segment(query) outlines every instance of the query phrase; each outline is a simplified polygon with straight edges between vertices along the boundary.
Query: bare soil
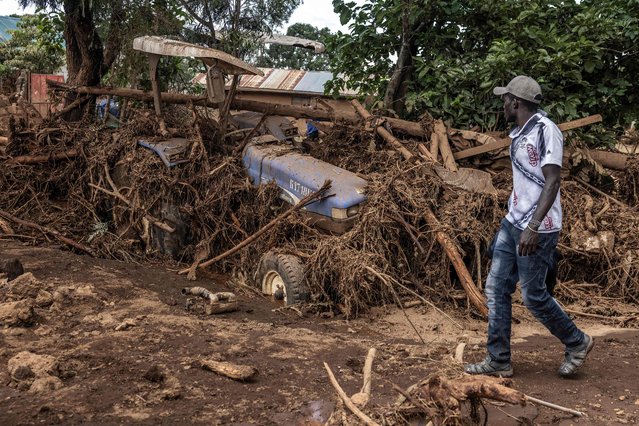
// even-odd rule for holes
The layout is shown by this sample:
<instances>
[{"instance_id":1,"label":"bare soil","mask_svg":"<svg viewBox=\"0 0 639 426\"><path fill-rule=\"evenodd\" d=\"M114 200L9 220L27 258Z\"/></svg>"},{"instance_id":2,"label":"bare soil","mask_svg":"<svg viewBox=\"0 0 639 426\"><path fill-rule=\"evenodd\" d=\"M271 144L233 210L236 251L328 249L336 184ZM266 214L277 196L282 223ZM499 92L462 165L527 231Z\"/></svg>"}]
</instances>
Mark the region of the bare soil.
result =
<instances>
[{"instance_id":1,"label":"bare soil","mask_svg":"<svg viewBox=\"0 0 639 426\"><path fill-rule=\"evenodd\" d=\"M455 366L452 357L457 341L469 341L465 357L468 361L483 358L485 323L463 317L464 312L448 311L458 325L431 308L422 306L405 310L418 332L411 327L402 311L394 308L377 309L354 321L308 314L303 317L251 292L240 292L240 311L212 316L186 310L180 288L195 285L160 263L140 265L80 256L54 248L40 248L5 240L0 242L0 257L18 257L24 266L55 299L51 306L35 309L35 321L31 326L0 328L0 424L215 424L306 425L323 423L333 411L337 398L321 363L328 362L347 394L360 392L364 357L371 346L378 350L373 369L372 401L366 409L369 414L389 412L397 395L391 384L406 388L435 372ZM596 337L596 345L579 375L568 381L555 374L563 355L563 347L522 309L515 311L521 323L514 325L514 387L531 396L586 412L587 417L580 419L541 406L515 407L486 403L491 426L517 424L525 418L536 424L586 424L639 423L639 330L616 329L578 318L578 325ZM62 387L52 386L36 389L29 374L9 374L9 360L22 351L54 357L56 365L50 375L60 378ZM254 366L260 374L249 383L237 382L199 367L202 358ZM196 284L214 291L239 291L228 286L226 277L201 274ZM0 298L6 296L0 284Z\"/></svg>"}]
</instances>

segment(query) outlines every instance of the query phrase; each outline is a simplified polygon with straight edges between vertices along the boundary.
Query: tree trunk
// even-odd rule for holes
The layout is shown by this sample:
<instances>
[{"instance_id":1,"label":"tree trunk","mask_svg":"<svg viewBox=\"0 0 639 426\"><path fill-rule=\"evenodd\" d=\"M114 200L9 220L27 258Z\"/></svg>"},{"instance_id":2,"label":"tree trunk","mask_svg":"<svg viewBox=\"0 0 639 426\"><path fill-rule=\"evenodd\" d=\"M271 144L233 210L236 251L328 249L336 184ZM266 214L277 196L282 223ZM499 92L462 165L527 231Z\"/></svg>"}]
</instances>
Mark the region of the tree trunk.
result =
<instances>
[{"instance_id":1,"label":"tree trunk","mask_svg":"<svg viewBox=\"0 0 639 426\"><path fill-rule=\"evenodd\" d=\"M411 28L409 23L410 3L408 0L404 5L402 12L402 44L395 67L387 87L384 98L384 108L387 110L392 110L399 115L403 112L405 103L405 95L407 92L407 84L412 74L413 68L413 52Z\"/></svg>"},{"instance_id":2,"label":"tree trunk","mask_svg":"<svg viewBox=\"0 0 639 426\"><path fill-rule=\"evenodd\" d=\"M84 86L94 86L99 84L102 74L103 52L102 42L98 34L93 21L93 4L91 0L64 0L65 22L64 36L66 45L66 55L68 74L68 81L71 85ZM73 109L65 118L69 120L78 120L82 114L82 109ZM65 100L65 106L76 100L77 94L69 92ZM85 108L90 108L93 102L89 102Z\"/></svg>"},{"instance_id":3,"label":"tree trunk","mask_svg":"<svg viewBox=\"0 0 639 426\"><path fill-rule=\"evenodd\" d=\"M121 27L126 18L126 12L124 9L122 2L117 1L113 3L109 25L109 29L105 41L103 60L101 67L101 76L106 75L117 58L125 41L125 35Z\"/></svg>"}]
</instances>

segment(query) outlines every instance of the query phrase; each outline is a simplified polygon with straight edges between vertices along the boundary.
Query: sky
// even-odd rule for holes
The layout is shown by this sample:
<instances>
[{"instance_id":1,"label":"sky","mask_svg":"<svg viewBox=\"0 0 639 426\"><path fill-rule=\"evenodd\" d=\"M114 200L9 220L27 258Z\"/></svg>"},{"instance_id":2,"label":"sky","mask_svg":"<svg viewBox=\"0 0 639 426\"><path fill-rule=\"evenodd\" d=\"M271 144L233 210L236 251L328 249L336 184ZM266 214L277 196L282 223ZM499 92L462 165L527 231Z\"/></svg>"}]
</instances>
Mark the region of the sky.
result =
<instances>
[{"instance_id":1,"label":"sky","mask_svg":"<svg viewBox=\"0 0 639 426\"><path fill-rule=\"evenodd\" d=\"M307 23L320 28L327 27L333 32L340 30L347 33L347 28L341 25L339 20L339 16L333 12L332 0L304 0L302 4L295 10L290 19L288 24L299 23ZM0 15L4 15L30 13L34 12L34 8L29 8L26 10L21 9L17 0L0 0ZM362 3L364 0L356 0L357 3ZM283 34L286 31L282 30Z\"/></svg>"}]
</instances>

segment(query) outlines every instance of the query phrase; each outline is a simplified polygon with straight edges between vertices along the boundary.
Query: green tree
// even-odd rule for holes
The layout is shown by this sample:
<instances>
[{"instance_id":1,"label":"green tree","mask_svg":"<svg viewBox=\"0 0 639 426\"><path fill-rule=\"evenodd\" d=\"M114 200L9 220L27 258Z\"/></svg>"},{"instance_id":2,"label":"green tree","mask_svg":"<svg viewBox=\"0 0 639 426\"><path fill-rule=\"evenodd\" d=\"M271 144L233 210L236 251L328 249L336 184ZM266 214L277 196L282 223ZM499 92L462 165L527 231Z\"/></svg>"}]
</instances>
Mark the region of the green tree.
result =
<instances>
[{"instance_id":1,"label":"green tree","mask_svg":"<svg viewBox=\"0 0 639 426\"><path fill-rule=\"evenodd\" d=\"M41 10L49 9L61 13L64 18L64 30L63 34L66 48L66 61L70 83L78 85L97 85L118 58L123 47L130 44L133 36L141 32L153 34L164 33L174 33L175 28L181 28L183 23L183 15L171 0L159 0L152 2L144 0L65 0L61 2L54 0L20 0L22 6L34 5Z\"/></svg>"},{"instance_id":2,"label":"green tree","mask_svg":"<svg viewBox=\"0 0 639 426\"><path fill-rule=\"evenodd\" d=\"M189 40L222 50L240 57L245 57L255 54L261 45L260 37L266 34L271 35L274 29L287 22L293 11L301 4L301 0L199 0L178 0L193 20L193 24L189 30Z\"/></svg>"},{"instance_id":3,"label":"green tree","mask_svg":"<svg viewBox=\"0 0 639 426\"><path fill-rule=\"evenodd\" d=\"M329 69L328 55L323 53L318 54L308 50L296 47L278 45L272 44L268 48L263 49L256 62L257 66L278 68L323 71ZM286 35L317 41L325 43L328 38L331 34L330 29L326 27L321 29L305 23L297 23L288 27Z\"/></svg>"},{"instance_id":4,"label":"green tree","mask_svg":"<svg viewBox=\"0 0 639 426\"><path fill-rule=\"evenodd\" d=\"M541 83L545 96L544 107L557 122L595 113L602 113L609 124L627 123L636 117L639 83L635 78L639 65L638 34L639 2L608 0L595 1L551 0L494 0L489 2L477 0L430 1L380 0L359 6L340 0L334 0L334 8L340 13L343 23L350 22L351 35L338 34L328 42L335 53L332 63L333 73L344 75L333 80L331 87L334 91L345 85L366 94L375 94L387 108L401 111L397 104L405 105L405 116L417 116L425 109L460 126L504 127L500 121L501 101L492 95L493 86L506 84L515 74L526 74L534 77ZM402 62L402 50L410 52L411 59ZM392 79L403 70L396 82Z\"/></svg>"},{"instance_id":5,"label":"green tree","mask_svg":"<svg viewBox=\"0 0 639 426\"><path fill-rule=\"evenodd\" d=\"M24 69L35 73L53 73L59 70L64 63L64 48L62 34L62 22L59 16L55 14L48 15L40 13L40 14L22 16L15 31L11 31L11 40L0 44L0 77L8 75Z\"/></svg>"}]
</instances>

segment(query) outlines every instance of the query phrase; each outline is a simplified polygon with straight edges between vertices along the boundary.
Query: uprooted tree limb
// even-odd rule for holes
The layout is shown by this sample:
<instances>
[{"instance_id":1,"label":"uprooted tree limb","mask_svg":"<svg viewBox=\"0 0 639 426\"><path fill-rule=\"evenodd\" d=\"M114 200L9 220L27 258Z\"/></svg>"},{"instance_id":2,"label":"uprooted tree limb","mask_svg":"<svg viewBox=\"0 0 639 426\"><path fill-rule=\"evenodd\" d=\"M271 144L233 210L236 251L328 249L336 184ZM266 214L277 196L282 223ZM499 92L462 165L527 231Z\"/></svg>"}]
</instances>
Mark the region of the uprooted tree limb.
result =
<instances>
[{"instance_id":1,"label":"uprooted tree limb","mask_svg":"<svg viewBox=\"0 0 639 426\"><path fill-rule=\"evenodd\" d=\"M62 242L88 254L95 257L94 251L89 247L80 243L78 243L71 239L63 235L59 232L55 230L45 227L35 223L18 218L0 209L0 216L1 216L8 220L23 226L33 229L35 229L43 233L48 234L53 236Z\"/></svg>"},{"instance_id":2,"label":"uprooted tree limb","mask_svg":"<svg viewBox=\"0 0 639 426\"><path fill-rule=\"evenodd\" d=\"M19 156L13 157L6 161L6 164L18 164L22 165L37 164L46 163L51 161L55 161L66 160L74 158L79 154L78 150L74 149L70 149L62 152L54 152L44 155L29 155Z\"/></svg>"},{"instance_id":3,"label":"uprooted tree limb","mask_svg":"<svg viewBox=\"0 0 639 426\"><path fill-rule=\"evenodd\" d=\"M378 134L396 150L401 153L405 160L410 160L413 158L413 154L401 144L401 142L396 138L387 130L381 125L376 125L375 129ZM352 104L360 115L366 120L370 120L372 116L357 100L353 100Z\"/></svg>"},{"instance_id":4,"label":"uprooted tree limb","mask_svg":"<svg viewBox=\"0 0 639 426\"><path fill-rule=\"evenodd\" d=\"M472 304L480 313L484 317L488 316L488 311L485 299L475 285L464 263L454 242L441 230L442 226L431 210L427 209L425 212L425 218L429 225L435 232L437 240L441 245L450 259L467 294Z\"/></svg>"}]
</instances>

